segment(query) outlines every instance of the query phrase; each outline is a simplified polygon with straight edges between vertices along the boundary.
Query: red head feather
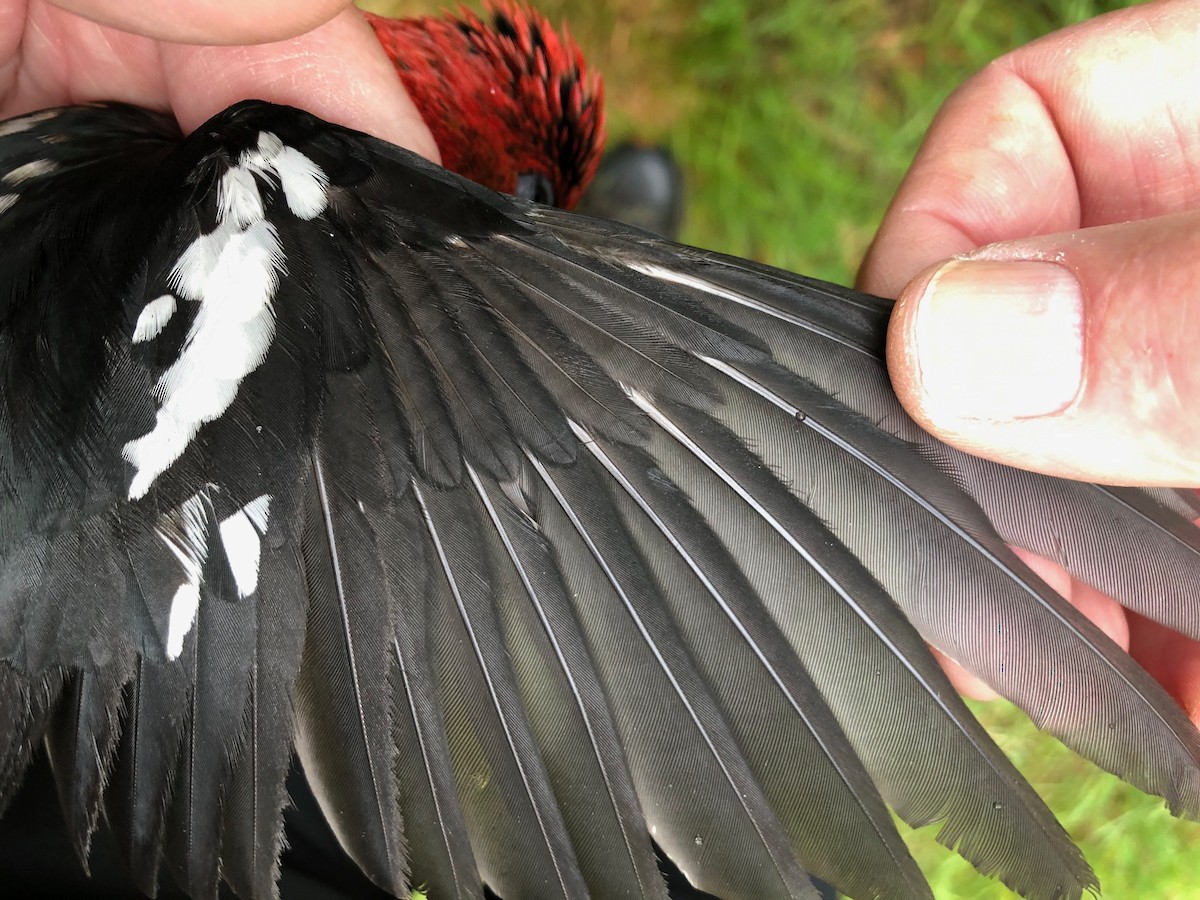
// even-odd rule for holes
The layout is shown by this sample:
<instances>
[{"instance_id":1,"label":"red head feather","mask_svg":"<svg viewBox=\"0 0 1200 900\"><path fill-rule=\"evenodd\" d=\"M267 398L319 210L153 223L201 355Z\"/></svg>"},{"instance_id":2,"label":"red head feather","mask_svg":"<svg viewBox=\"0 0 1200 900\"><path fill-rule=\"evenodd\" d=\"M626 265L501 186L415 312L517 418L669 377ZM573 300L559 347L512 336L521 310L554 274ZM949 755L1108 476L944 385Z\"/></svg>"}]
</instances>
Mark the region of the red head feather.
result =
<instances>
[{"instance_id":1,"label":"red head feather","mask_svg":"<svg viewBox=\"0 0 1200 900\"><path fill-rule=\"evenodd\" d=\"M516 194L519 180L543 178L553 193L552 201L565 208L573 206L594 174L603 146L604 123L601 80L587 69L578 47L565 31L560 35L536 12L505 1L492 5L487 19L465 10L459 16L412 19L369 18L406 87L432 131L446 167L492 189Z\"/></svg>"}]
</instances>

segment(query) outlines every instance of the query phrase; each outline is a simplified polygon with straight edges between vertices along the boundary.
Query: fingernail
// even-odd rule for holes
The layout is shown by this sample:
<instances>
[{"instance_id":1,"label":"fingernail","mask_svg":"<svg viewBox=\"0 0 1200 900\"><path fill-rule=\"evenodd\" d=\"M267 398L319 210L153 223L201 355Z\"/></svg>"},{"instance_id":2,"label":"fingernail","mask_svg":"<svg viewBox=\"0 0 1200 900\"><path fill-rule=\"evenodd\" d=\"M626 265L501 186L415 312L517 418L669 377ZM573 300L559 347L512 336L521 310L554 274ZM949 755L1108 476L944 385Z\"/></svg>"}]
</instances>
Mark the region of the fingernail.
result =
<instances>
[{"instance_id":1,"label":"fingernail","mask_svg":"<svg viewBox=\"0 0 1200 900\"><path fill-rule=\"evenodd\" d=\"M1073 273L1058 264L1036 261L953 260L936 272L919 301L913 322L920 376L931 413L977 420L1004 420L1043 416L1060 412L1072 403L1079 392L1083 373L1083 301L1081 289Z\"/></svg>"}]
</instances>

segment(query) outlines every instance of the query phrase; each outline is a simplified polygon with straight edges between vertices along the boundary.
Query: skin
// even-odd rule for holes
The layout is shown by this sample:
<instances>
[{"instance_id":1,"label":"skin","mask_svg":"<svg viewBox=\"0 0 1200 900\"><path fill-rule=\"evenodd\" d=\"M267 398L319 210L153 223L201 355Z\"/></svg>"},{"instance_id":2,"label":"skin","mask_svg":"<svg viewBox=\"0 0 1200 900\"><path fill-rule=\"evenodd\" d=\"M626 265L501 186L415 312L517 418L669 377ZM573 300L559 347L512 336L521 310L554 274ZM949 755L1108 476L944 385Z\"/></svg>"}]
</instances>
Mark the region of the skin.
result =
<instances>
[{"instance_id":1,"label":"skin","mask_svg":"<svg viewBox=\"0 0 1200 900\"><path fill-rule=\"evenodd\" d=\"M967 82L945 103L890 208L859 274L861 288L900 299L889 333L889 364L899 395L915 419L942 439L979 455L1052 474L1123 484L1200 487L1200 288L1200 96L1193 90L1200 77L1200 3L1162 1L1119 11L1048 36L999 59ZM1200 721L1200 645L1128 613L1111 600L1039 560L1046 577L1171 690L1195 721ZM949 664L959 686L978 694L978 684Z\"/></svg>"},{"instance_id":2,"label":"skin","mask_svg":"<svg viewBox=\"0 0 1200 900\"><path fill-rule=\"evenodd\" d=\"M250 97L301 106L326 119L374 134L438 161L437 147L362 15L345 0L243 0L235 5L219 0L72 0L54 4L40 0L0 0L0 119L51 106L97 100L119 100L173 112L185 130L191 130L233 102Z\"/></svg>"}]
</instances>

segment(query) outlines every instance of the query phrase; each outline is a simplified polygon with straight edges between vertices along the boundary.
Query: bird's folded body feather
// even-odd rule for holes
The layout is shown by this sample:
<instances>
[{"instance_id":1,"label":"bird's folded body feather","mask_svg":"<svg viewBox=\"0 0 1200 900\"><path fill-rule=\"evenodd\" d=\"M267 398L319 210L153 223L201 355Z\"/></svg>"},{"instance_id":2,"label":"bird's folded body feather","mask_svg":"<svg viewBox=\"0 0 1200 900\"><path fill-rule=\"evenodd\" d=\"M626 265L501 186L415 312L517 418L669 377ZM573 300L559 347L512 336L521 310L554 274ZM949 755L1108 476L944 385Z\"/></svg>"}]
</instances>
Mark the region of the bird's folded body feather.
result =
<instances>
[{"instance_id":1,"label":"bird's folded body feather","mask_svg":"<svg viewBox=\"0 0 1200 900\"><path fill-rule=\"evenodd\" d=\"M13 795L32 751L45 740L79 855L103 813L143 890L165 869L193 897L212 897L222 877L244 896L271 896L277 871L285 775L293 743L332 829L361 869L392 893L423 884L435 896L567 897L665 897L651 839L700 887L726 897L812 897L806 870L859 897L928 897L884 804L913 824L941 823L941 839L1030 898L1079 897L1095 879L1043 804L971 717L925 646L930 641L1022 705L1042 727L1187 815L1200 814L1200 738L1160 687L1018 560L1008 543L1050 554L1133 608L1194 636L1200 634L1200 545L1187 496L1071 484L968 458L919 432L892 395L881 359L887 301L490 193L385 143L285 108L252 101L226 110L185 140L158 117L119 106L78 107L10 122L0 140L0 178L25 165L0 211L0 804Z\"/></svg>"}]
</instances>

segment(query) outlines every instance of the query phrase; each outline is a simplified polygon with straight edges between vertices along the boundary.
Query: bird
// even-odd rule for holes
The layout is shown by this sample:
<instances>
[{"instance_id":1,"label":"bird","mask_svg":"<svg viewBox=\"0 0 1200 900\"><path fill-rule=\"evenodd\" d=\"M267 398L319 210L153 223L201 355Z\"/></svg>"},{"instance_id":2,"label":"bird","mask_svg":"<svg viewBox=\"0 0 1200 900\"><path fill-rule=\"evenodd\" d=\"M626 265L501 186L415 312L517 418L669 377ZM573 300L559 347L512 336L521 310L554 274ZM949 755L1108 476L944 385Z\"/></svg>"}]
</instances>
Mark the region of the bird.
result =
<instances>
[{"instance_id":1,"label":"bird","mask_svg":"<svg viewBox=\"0 0 1200 900\"><path fill-rule=\"evenodd\" d=\"M40 111L0 123L0 807L9 804L35 754L49 757L70 842L85 867L96 828L111 829L133 887L152 896L167 878L191 898L276 896L287 769L294 753L336 839L372 882L396 896L532 898L666 897L656 845L698 889L727 899L815 898L809 873L860 899L932 896L890 819L938 826L941 841L1027 898L1077 898L1096 887L1094 874L1050 812L969 713L927 647L931 644L1021 706L1038 726L1185 816L1200 814L1200 737L1164 689L1021 562L1012 545L1047 556L1145 616L1200 639L1200 504L1191 493L1068 482L972 457L924 433L903 411L886 375L884 341L891 301L567 211L597 166L603 125L600 87L572 41L528 9L504 3L455 19L371 20L455 174L407 151L296 109L246 99L184 136L167 115L113 102Z\"/></svg>"}]
</instances>

